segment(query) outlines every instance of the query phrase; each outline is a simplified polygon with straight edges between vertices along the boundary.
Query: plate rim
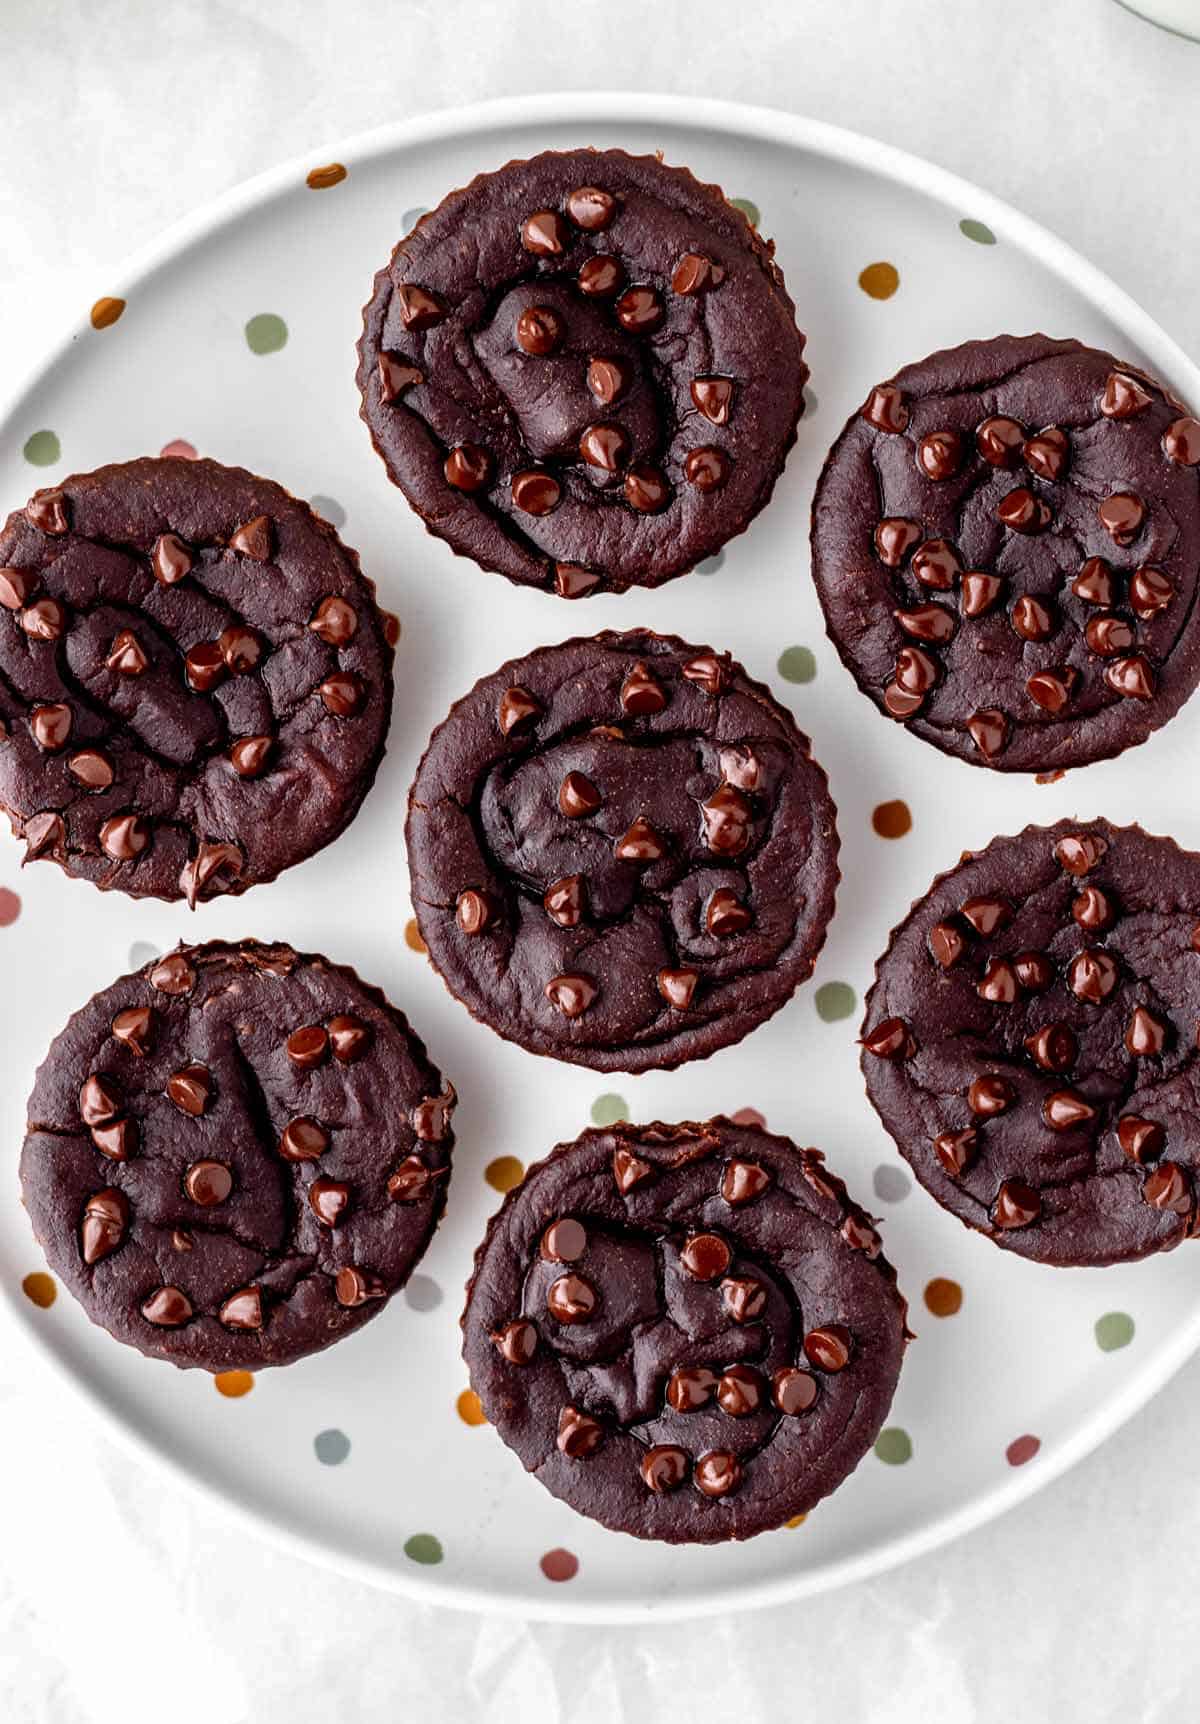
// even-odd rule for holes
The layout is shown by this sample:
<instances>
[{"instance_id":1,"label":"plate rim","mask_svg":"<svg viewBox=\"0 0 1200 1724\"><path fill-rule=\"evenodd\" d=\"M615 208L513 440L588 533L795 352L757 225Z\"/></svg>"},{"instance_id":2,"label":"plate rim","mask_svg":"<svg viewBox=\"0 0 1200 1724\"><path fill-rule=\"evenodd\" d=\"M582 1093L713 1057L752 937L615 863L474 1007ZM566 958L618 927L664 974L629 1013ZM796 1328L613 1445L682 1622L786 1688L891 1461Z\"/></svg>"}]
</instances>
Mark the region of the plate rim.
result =
<instances>
[{"instance_id":1,"label":"plate rim","mask_svg":"<svg viewBox=\"0 0 1200 1724\"><path fill-rule=\"evenodd\" d=\"M524 95L447 108L384 124L292 157L220 193L173 223L111 273L109 285L123 296L248 212L298 188L309 168L336 160L353 168L441 140L524 126L623 124L715 132L807 152L890 180L985 224L1088 300L1120 327L1191 400L1200 402L1200 368L1126 290L1052 231L975 182L905 150L837 125L772 107L714 98L636 92L600 91ZM1200 1347L1200 1307L1089 1417L1060 1442L959 1508L857 1554L751 1583L721 1583L702 1595L637 1604L548 1593L544 1600L512 1600L470 1582L438 1581L351 1553L319 1535L298 1532L279 1516L174 1459L123 1419L89 1378L78 1375L31 1321L14 1286L4 1280L4 1305L22 1341L59 1386L86 1404L106 1434L157 1472L266 1537L275 1547L347 1577L429 1604L520 1620L609 1625L705 1618L735 1603L740 1610L765 1608L815 1596L876 1575L943 1546L1006 1512L1067 1472L1149 1402ZM0 404L0 435L9 435L29 393L62 363L90 323L83 313L20 371Z\"/></svg>"}]
</instances>

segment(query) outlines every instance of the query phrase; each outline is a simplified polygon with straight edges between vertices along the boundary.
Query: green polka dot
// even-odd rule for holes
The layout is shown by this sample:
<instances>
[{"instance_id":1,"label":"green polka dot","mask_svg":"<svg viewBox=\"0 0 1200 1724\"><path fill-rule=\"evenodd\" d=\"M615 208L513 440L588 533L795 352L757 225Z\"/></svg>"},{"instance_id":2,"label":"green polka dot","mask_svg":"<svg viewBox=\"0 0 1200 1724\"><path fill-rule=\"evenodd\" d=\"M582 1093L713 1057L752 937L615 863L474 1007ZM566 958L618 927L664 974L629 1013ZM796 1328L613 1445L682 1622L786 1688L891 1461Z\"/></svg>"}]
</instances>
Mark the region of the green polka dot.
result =
<instances>
[{"instance_id":1,"label":"green polka dot","mask_svg":"<svg viewBox=\"0 0 1200 1724\"><path fill-rule=\"evenodd\" d=\"M971 241L983 245L996 245L996 236L983 222L970 218L963 218L959 223L960 232Z\"/></svg>"},{"instance_id":2,"label":"green polka dot","mask_svg":"<svg viewBox=\"0 0 1200 1724\"><path fill-rule=\"evenodd\" d=\"M1135 1325L1131 1316L1122 1312L1111 1312L1104 1315L1095 1322L1094 1331L1097 1344L1102 1351L1107 1352L1118 1350L1128 1345L1134 1337Z\"/></svg>"},{"instance_id":3,"label":"green polka dot","mask_svg":"<svg viewBox=\"0 0 1200 1724\"><path fill-rule=\"evenodd\" d=\"M787 648L781 653L777 662L778 673L784 680L798 684L805 684L815 679L817 672L817 667L815 657L811 650L803 646L795 645Z\"/></svg>"},{"instance_id":4,"label":"green polka dot","mask_svg":"<svg viewBox=\"0 0 1200 1724\"><path fill-rule=\"evenodd\" d=\"M817 989L815 997L816 1010L822 1021L829 1023L840 1021L851 1016L855 1012L857 1001L854 989L844 982L836 981L823 984Z\"/></svg>"},{"instance_id":5,"label":"green polka dot","mask_svg":"<svg viewBox=\"0 0 1200 1724\"><path fill-rule=\"evenodd\" d=\"M888 1427L881 1432L874 1445L874 1452L878 1459L889 1465L903 1465L911 1459L913 1450L912 1442L907 1432L899 1427Z\"/></svg>"},{"instance_id":6,"label":"green polka dot","mask_svg":"<svg viewBox=\"0 0 1200 1724\"><path fill-rule=\"evenodd\" d=\"M591 1108L591 1119L597 1126L604 1126L627 1120L629 1116L627 1105L623 1097L615 1093L606 1093L597 1097Z\"/></svg>"},{"instance_id":7,"label":"green polka dot","mask_svg":"<svg viewBox=\"0 0 1200 1724\"><path fill-rule=\"evenodd\" d=\"M255 354L264 355L278 351L287 343L288 332L285 320L274 314L262 313L251 317L245 326L245 337L250 350Z\"/></svg>"},{"instance_id":8,"label":"green polka dot","mask_svg":"<svg viewBox=\"0 0 1200 1724\"><path fill-rule=\"evenodd\" d=\"M404 1554L411 1560L422 1565L435 1565L442 1562L444 1555L443 1548L440 1542L433 1534L419 1533L410 1537L403 1546Z\"/></svg>"},{"instance_id":9,"label":"green polka dot","mask_svg":"<svg viewBox=\"0 0 1200 1724\"><path fill-rule=\"evenodd\" d=\"M761 218L758 207L751 199L736 197L730 200L732 206L742 212L751 225L756 229L760 226Z\"/></svg>"},{"instance_id":10,"label":"green polka dot","mask_svg":"<svg viewBox=\"0 0 1200 1724\"><path fill-rule=\"evenodd\" d=\"M23 447L24 458L30 463L37 466L49 466L59 461L61 457L61 449L59 437L51 430L43 429L35 432L28 438Z\"/></svg>"}]
</instances>

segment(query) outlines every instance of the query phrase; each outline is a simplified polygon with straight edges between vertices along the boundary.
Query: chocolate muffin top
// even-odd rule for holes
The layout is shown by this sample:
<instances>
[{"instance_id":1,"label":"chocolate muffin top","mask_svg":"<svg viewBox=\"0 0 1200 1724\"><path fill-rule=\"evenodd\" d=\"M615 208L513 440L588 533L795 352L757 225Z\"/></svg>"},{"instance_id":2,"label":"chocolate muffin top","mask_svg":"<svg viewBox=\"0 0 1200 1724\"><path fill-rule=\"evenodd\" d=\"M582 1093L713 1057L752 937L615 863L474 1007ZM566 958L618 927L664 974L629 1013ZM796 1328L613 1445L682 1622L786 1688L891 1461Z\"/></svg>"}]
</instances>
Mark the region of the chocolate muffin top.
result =
<instances>
[{"instance_id":1,"label":"chocolate muffin top","mask_svg":"<svg viewBox=\"0 0 1200 1724\"><path fill-rule=\"evenodd\" d=\"M530 1472L558 1498L612 1529L670 1542L706 1543L748 1538L806 1511L841 1483L874 1441L892 1399L906 1340L905 1307L875 1228L813 1149L799 1150L787 1139L719 1117L709 1122L591 1129L532 1168L497 1213L478 1252L464 1317L464 1355L487 1417Z\"/></svg>"},{"instance_id":2,"label":"chocolate muffin top","mask_svg":"<svg viewBox=\"0 0 1200 1724\"><path fill-rule=\"evenodd\" d=\"M392 697L391 655L370 585L334 530L276 484L212 461L158 458L108 466L40 492L0 530L0 803L26 847L26 860L49 858L75 876L140 897L196 900L245 891L328 844L352 820L383 755Z\"/></svg>"},{"instance_id":3,"label":"chocolate muffin top","mask_svg":"<svg viewBox=\"0 0 1200 1724\"><path fill-rule=\"evenodd\" d=\"M746 527L770 497L803 408L804 344L772 250L715 188L655 158L583 149L516 161L450 194L402 240L376 280L359 346L362 413L390 475L432 531L488 570L569 598L661 583L688 570Z\"/></svg>"},{"instance_id":4,"label":"chocolate muffin top","mask_svg":"<svg viewBox=\"0 0 1200 1724\"><path fill-rule=\"evenodd\" d=\"M527 1049L604 1070L668 1068L736 1041L781 1007L811 972L831 915L838 873L835 816L824 776L789 713L727 655L643 630L576 639L511 662L477 684L434 733L411 792L407 832L414 907L433 964L474 1015Z\"/></svg>"},{"instance_id":5,"label":"chocolate muffin top","mask_svg":"<svg viewBox=\"0 0 1200 1724\"><path fill-rule=\"evenodd\" d=\"M1196 1230L1200 1132L1196 1080L1200 1011L1200 857L1136 828L1067 820L998 839L938 878L894 934L867 1002L862 1061L869 1097L919 1178L945 1208L1007 1249L1052 1264L1100 1264L1135 1259L1174 1246Z\"/></svg>"},{"instance_id":6,"label":"chocolate muffin top","mask_svg":"<svg viewBox=\"0 0 1200 1724\"><path fill-rule=\"evenodd\" d=\"M1035 335L969 342L909 366L875 388L834 445L819 483L813 513L813 571L831 637L864 692L884 711L949 754L1004 771L1040 771L1082 765L1143 741L1178 710L1200 680L1200 626L1194 616L1200 572L1200 425L1147 373L1078 342Z\"/></svg>"},{"instance_id":7,"label":"chocolate muffin top","mask_svg":"<svg viewBox=\"0 0 1200 1724\"><path fill-rule=\"evenodd\" d=\"M102 991L66 1024L36 1076L20 1170L23 1199L51 1266L97 1324L148 1355L213 1371L284 1364L331 1344L369 1320L407 1279L442 1216L448 1177L455 1098L403 1017L378 991L322 957L252 941L181 948Z\"/></svg>"}]
</instances>

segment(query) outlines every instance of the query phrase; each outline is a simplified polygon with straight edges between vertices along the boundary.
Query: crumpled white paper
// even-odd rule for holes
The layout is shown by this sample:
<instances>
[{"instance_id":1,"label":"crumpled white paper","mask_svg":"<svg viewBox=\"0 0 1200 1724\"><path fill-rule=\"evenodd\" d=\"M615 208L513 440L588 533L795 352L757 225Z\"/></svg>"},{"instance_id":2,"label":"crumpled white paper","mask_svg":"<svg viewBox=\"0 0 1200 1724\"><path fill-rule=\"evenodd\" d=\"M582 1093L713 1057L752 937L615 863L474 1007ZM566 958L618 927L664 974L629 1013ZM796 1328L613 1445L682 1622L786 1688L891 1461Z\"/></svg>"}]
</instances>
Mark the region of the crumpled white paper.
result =
<instances>
[{"instance_id":1,"label":"crumpled white paper","mask_svg":"<svg viewBox=\"0 0 1200 1724\"><path fill-rule=\"evenodd\" d=\"M1102 1451L1001 1522L878 1581L790 1607L646 1629L531 1626L422 1607L300 1563L112 1448L71 1398L0 1335L0 1719L9 1724L301 1724L374 1719L535 1724L640 1724L651 1719L950 1721L1172 1720L1196 1715L1192 1628L1200 1595L1200 1373L1189 1369ZM1128 288L1194 354L1200 347L1200 302L1194 290L1200 219L1192 172L1200 48L1154 30L1108 0L927 0L883 7L870 0L770 0L735 9L725 0L466 0L212 1L192 6L108 0L6 0L0 25L3 138L0 357L9 376L107 287L106 271L176 217L262 168L365 127L421 110L527 91L618 86L724 96L804 111L896 142L976 179L1056 229ZM15 1201L15 1145L9 1147L8 1201Z\"/></svg>"}]
</instances>

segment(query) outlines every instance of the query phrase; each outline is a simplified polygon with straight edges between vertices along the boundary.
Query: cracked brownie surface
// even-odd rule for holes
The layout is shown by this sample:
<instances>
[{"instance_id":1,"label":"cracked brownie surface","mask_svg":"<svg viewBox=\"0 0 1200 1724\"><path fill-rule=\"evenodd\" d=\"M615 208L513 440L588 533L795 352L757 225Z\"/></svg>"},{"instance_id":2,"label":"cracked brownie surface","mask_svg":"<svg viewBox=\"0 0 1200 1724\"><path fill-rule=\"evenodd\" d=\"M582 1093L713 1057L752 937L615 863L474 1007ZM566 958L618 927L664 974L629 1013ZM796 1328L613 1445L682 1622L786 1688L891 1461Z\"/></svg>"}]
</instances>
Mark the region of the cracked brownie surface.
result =
<instances>
[{"instance_id":1,"label":"cracked brownie surface","mask_svg":"<svg viewBox=\"0 0 1200 1724\"><path fill-rule=\"evenodd\" d=\"M392 696L391 657L371 587L331 527L272 482L207 460L140 459L69 478L11 515L0 534L0 800L29 859L48 858L105 889L192 902L265 882L335 839L356 813L382 758Z\"/></svg>"},{"instance_id":2,"label":"cracked brownie surface","mask_svg":"<svg viewBox=\"0 0 1200 1724\"><path fill-rule=\"evenodd\" d=\"M1200 628L1194 616L1200 572L1200 424L1144 372L1074 341L1035 335L970 342L907 367L874 390L833 447L819 483L813 511L813 572L830 635L860 687L883 711L949 754L1000 770L1033 772L1081 765L1143 741L1178 710L1200 680Z\"/></svg>"},{"instance_id":3,"label":"cracked brownie surface","mask_svg":"<svg viewBox=\"0 0 1200 1724\"><path fill-rule=\"evenodd\" d=\"M628 1125L586 1132L531 1169L494 1217L477 1255L464 1318L464 1356L488 1419L537 1480L572 1507L614 1529L669 1542L706 1543L753 1536L807 1510L841 1483L875 1439L892 1399L906 1342L905 1307L871 1219L853 1204L818 1152L719 1117L706 1123Z\"/></svg>"},{"instance_id":4,"label":"cracked brownie surface","mask_svg":"<svg viewBox=\"0 0 1200 1724\"><path fill-rule=\"evenodd\" d=\"M431 531L485 568L569 598L660 583L689 570L745 527L770 498L803 409L804 342L772 250L715 188L655 158L583 149L517 161L452 193L402 241L376 279L358 352L362 414L390 475Z\"/></svg>"},{"instance_id":5,"label":"cracked brownie surface","mask_svg":"<svg viewBox=\"0 0 1200 1724\"><path fill-rule=\"evenodd\" d=\"M938 879L894 934L867 1002L862 1061L869 1097L917 1176L944 1207L1006 1248L1043 1262L1073 1266L1125 1261L1173 1247L1196 1230L1196 1175L1200 1162L1200 1092L1196 1065L1200 1024L1200 858L1167 839L1100 821L1068 821L998 839Z\"/></svg>"},{"instance_id":6,"label":"cracked brownie surface","mask_svg":"<svg viewBox=\"0 0 1200 1724\"><path fill-rule=\"evenodd\" d=\"M96 995L57 1037L35 1081L20 1169L23 1198L49 1263L94 1321L148 1355L213 1371L284 1364L329 1345L371 1318L407 1279L440 1220L449 1175L454 1097L401 1014L350 970L284 946L245 942L180 948Z\"/></svg>"},{"instance_id":7,"label":"cracked brownie surface","mask_svg":"<svg viewBox=\"0 0 1200 1724\"><path fill-rule=\"evenodd\" d=\"M832 912L838 873L835 816L825 777L789 714L728 655L643 630L571 640L511 662L477 684L434 733L411 792L407 831L414 906L431 959L452 991L486 1024L529 1049L606 1071L670 1067L736 1041L781 1007L812 969Z\"/></svg>"}]
</instances>

